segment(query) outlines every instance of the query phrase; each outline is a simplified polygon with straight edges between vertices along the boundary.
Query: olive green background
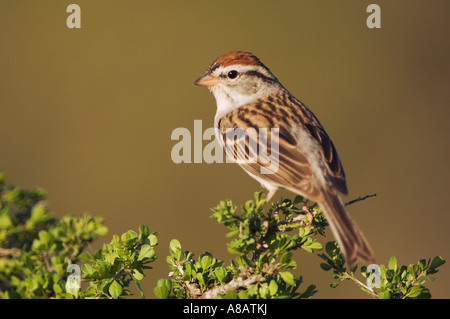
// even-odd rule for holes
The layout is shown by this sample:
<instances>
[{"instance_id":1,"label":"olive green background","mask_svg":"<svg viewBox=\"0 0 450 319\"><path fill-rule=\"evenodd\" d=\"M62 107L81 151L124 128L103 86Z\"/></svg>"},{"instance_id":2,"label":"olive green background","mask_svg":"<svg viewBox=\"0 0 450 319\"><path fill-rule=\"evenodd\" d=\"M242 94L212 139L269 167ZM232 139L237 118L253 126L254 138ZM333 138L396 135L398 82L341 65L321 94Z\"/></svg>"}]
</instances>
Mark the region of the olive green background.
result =
<instances>
[{"instance_id":1,"label":"olive green background","mask_svg":"<svg viewBox=\"0 0 450 319\"><path fill-rule=\"evenodd\" d=\"M109 241L112 235L147 224L151 230L160 232L159 259L153 270L148 271L143 286L148 297L154 298L152 291L157 279L167 277L168 269L165 260L170 239L179 238L184 249L200 253L210 251L218 258L230 260L226 248L225 228L209 218L211 208L223 199L230 198L240 206L261 186L234 164L173 164L170 150L178 141L171 141L171 132L179 126L193 130L194 119L203 120L203 130L212 125L216 107L214 98L206 89L191 85L217 56L236 49L249 51L257 55L291 92L314 111L335 143L346 172L350 193L345 200L376 192L377 197L352 205L349 209L371 243L379 263L385 263L394 254L402 265L437 255L449 258L449 160L450 44L449 1L376 0L368 1L114 1L110 0L82 1L2 1L0 5L0 166L9 182L27 188L40 186L48 191L50 207L57 215L90 213L103 216L110 231L102 240ZM305 286L315 282L319 290L315 298L369 298L352 283L345 282L335 289L329 287L333 277L319 268L320 258L301 251L295 253L299 267L294 272L303 275ZM427 284L435 298L449 298L450 267L447 263L436 276L436 281ZM382 29L368 29L366 8L371 2L381 5ZM81 29L68 29L66 8L71 2L81 6ZM280 191L275 198L294 196L286 191Z\"/></svg>"}]
</instances>

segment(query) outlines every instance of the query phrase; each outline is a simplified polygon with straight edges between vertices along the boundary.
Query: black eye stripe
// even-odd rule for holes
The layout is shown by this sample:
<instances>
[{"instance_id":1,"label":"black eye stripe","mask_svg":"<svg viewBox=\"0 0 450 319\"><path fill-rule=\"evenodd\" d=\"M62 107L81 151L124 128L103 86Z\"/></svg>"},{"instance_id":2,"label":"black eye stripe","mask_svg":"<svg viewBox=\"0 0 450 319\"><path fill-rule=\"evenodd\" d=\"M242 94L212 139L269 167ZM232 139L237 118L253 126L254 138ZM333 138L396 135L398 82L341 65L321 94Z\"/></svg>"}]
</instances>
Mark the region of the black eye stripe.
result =
<instances>
[{"instance_id":1,"label":"black eye stripe","mask_svg":"<svg viewBox=\"0 0 450 319\"><path fill-rule=\"evenodd\" d=\"M255 70L250 70L252 71L247 71L243 74L251 76L255 76L267 82L274 82L274 79L263 74Z\"/></svg>"},{"instance_id":2,"label":"black eye stripe","mask_svg":"<svg viewBox=\"0 0 450 319\"><path fill-rule=\"evenodd\" d=\"M256 70L249 70L251 71L247 71L240 74L242 75L253 76L261 79L266 82L272 83L276 80L274 78L267 76L260 72ZM227 78L233 79L237 77L238 74L239 76L239 72L235 70L234 70L229 71L229 72L220 74L219 77L223 78ZM236 73L236 77L230 77L230 72L237 72Z\"/></svg>"}]
</instances>

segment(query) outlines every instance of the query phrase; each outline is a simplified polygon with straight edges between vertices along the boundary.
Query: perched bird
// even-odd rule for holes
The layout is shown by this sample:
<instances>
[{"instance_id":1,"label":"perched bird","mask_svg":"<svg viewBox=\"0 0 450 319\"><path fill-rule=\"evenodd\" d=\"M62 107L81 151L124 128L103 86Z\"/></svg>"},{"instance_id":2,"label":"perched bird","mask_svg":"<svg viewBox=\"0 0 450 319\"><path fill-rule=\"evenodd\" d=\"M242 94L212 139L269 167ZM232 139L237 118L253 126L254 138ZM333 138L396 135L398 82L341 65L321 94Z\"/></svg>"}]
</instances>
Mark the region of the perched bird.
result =
<instances>
[{"instance_id":1,"label":"perched bird","mask_svg":"<svg viewBox=\"0 0 450 319\"><path fill-rule=\"evenodd\" d=\"M210 65L206 73L194 82L194 84L207 87L214 95L217 105L217 110L214 123L220 144L248 174L261 183L268 192L266 200L270 199L278 188L285 188L310 200L318 203L329 223L347 263L352 265L358 260L373 262L374 256L369 244L348 212L338 193L348 194L344 171L335 147L319 121L309 108L291 94L256 56L248 52L234 51L219 57ZM225 133L236 129L245 130L254 129L244 143L236 143L238 137ZM271 168L268 164L267 153L279 160ZM267 137L261 136L261 129L266 129ZM230 152L229 144L234 146ZM269 171L263 172L263 167ZM260 154L267 154L265 158Z\"/></svg>"}]
</instances>

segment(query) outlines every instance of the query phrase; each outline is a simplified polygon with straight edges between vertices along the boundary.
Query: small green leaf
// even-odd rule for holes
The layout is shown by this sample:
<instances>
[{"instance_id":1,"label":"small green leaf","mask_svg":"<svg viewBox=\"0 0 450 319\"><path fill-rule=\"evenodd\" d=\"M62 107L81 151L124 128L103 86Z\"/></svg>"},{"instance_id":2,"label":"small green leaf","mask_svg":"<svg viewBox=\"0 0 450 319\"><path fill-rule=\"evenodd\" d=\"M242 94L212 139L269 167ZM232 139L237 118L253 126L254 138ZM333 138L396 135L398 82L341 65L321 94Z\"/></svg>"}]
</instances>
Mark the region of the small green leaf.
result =
<instances>
[{"instance_id":1,"label":"small green leaf","mask_svg":"<svg viewBox=\"0 0 450 319\"><path fill-rule=\"evenodd\" d=\"M174 257L178 259L180 259L182 251L181 250L181 246L180 242L176 239L172 239L170 242L169 246L170 254Z\"/></svg>"},{"instance_id":2,"label":"small green leaf","mask_svg":"<svg viewBox=\"0 0 450 319\"><path fill-rule=\"evenodd\" d=\"M332 266L327 263L321 263L320 266L323 270L328 271L333 268L332 267Z\"/></svg>"},{"instance_id":3,"label":"small green leaf","mask_svg":"<svg viewBox=\"0 0 450 319\"><path fill-rule=\"evenodd\" d=\"M425 259L421 259L418 263L420 270L424 270L424 269L426 266L426 261Z\"/></svg>"},{"instance_id":4,"label":"small green leaf","mask_svg":"<svg viewBox=\"0 0 450 319\"><path fill-rule=\"evenodd\" d=\"M269 292L271 296L275 296L278 290L278 286L275 280L272 279L269 284Z\"/></svg>"},{"instance_id":5,"label":"small green leaf","mask_svg":"<svg viewBox=\"0 0 450 319\"><path fill-rule=\"evenodd\" d=\"M234 230L230 232L229 232L224 236L227 238L237 235L239 233L239 229L235 230Z\"/></svg>"},{"instance_id":6,"label":"small green leaf","mask_svg":"<svg viewBox=\"0 0 450 319\"><path fill-rule=\"evenodd\" d=\"M144 244L146 245L142 245L141 248L138 258L138 262L139 261L143 259L146 258L150 259L151 258L155 255L155 252L153 248L148 244Z\"/></svg>"},{"instance_id":7,"label":"small green leaf","mask_svg":"<svg viewBox=\"0 0 450 319\"><path fill-rule=\"evenodd\" d=\"M317 242L314 242L309 245L307 246L311 249L314 250L318 250L322 249L322 247L321 243Z\"/></svg>"},{"instance_id":8,"label":"small green leaf","mask_svg":"<svg viewBox=\"0 0 450 319\"><path fill-rule=\"evenodd\" d=\"M237 299L237 295L236 292L232 290L233 291L229 291L221 298L226 299Z\"/></svg>"},{"instance_id":9,"label":"small green leaf","mask_svg":"<svg viewBox=\"0 0 450 319\"><path fill-rule=\"evenodd\" d=\"M291 272L284 271L286 272L279 272L280 276L282 277L283 281L290 285L295 286L295 282L294 277Z\"/></svg>"},{"instance_id":10,"label":"small green leaf","mask_svg":"<svg viewBox=\"0 0 450 319\"><path fill-rule=\"evenodd\" d=\"M137 287L141 295L141 299L145 299L145 295L143 290L139 282L138 281L134 282L136 283L136 287Z\"/></svg>"},{"instance_id":11,"label":"small green leaf","mask_svg":"<svg viewBox=\"0 0 450 319\"><path fill-rule=\"evenodd\" d=\"M172 288L172 285L171 280L167 279L161 279L157 282L157 286L156 286L153 291L156 298L161 299L167 299L169 295Z\"/></svg>"},{"instance_id":12,"label":"small green leaf","mask_svg":"<svg viewBox=\"0 0 450 319\"><path fill-rule=\"evenodd\" d=\"M83 277L89 275L93 274L94 272L94 271L93 267L89 264L83 264L81 267L83 273Z\"/></svg>"},{"instance_id":13,"label":"small green leaf","mask_svg":"<svg viewBox=\"0 0 450 319\"><path fill-rule=\"evenodd\" d=\"M111 296L116 299L122 294L122 286L115 280L114 280L109 287L108 291Z\"/></svg>"},{"instance_id":14,"label":"small green leaf","mask_svg":"<svg viewBox=\"0 0 450 319\"><path fill-rule=\"evenodd\" d=\"M133 277L135 280L139 280L138 281L143 279L144 277L144 275L140 272L138 270L134 269L133 272Z\"/></svg>"},{"instance_id":15,"label":"small green leaf","mask_svg":"<svg viewBox=\"0 0 450 319\"><path fill-rule=\"evenodd\" d=\"M210 255L205 255L201 257L201 259L200 263L203 270L207 269L211 264L213 259Z\"/></svg>"},{"instance_id":16,"label":"small green leaf","mask_svg":"<svg viewBox=\"0 0 450 319\"><path fill-rule=\"evenodd\" d=\"M390 299L391 295L391 293L387 290L382 292L379 294L379 299Z\"/></svg>"},{"instance_id":17,"label":"small green leaf","mask_svg":"<svg viewBox=\"0 0 450 319\"><path fill-rule=\"evenodd\" d=\"M293 204L295 205L303 202L303 197L299 195L297 195L294 199L294 200Z\"/></svg>"},{"instance_id":18,"label":"small green leaf","mask_svg":"<svg viewBox=\"0 0 450 319\"><path fill-rule=\"evenodd\" d=\"M434 269L442 265L446 262L442 257L438 256L437 256L435 257L434 257L430 264L429 268Z\"/></svg>"},{"instance_id":19,"label":"small green leaf","mask_svg":"<svg viewBox=\"0 0 450 319\"><path fill-rule=\"evenodd\" d=\"M316 286L312 284L309 286L308 287L305 292L303 292L300 296L300 298L308 298L314 295L317 291L316 289L315 291Z\"/></svg>"},{"instance_id":20,"label":"small green leaf","mask_svg":"<svg viewBox=\"0 0 450 319\"><path fill-rule=\"evenodd\" d=\"M261 297L261 298L266 299L268 296L269 292L269 288L267 284L268 283L262 283L259 288L259 293Z\"/></svg>"},{"instance_id":21,"label":"small green leaf","mask_svg":"<svg viewBox=\"0 0 450 319\"><path fill-rule=\"evenodd\" d=\"M46 245L48 244L50 240L50 236L48 232L44 230L40 230L42 231L39 231L38 235L39 239L40 240L42 244Z\"/></svg>"},{"instance_id":22,"label":"small green leaf","mask_svg":"<svg viewBox=\"0 0 450 319\"><path fill-rule=\"evenodd\" d=\"M243 290L240 290L238 293L238 298L241 299L247 299L249 298L248 295L247 291Z\"/></svg>"},{"instance_id":23,"label":"small green leaf","mask_svg":"<svg viewBox=\"0 0 450 319\"><path fill-rule=\"evenodd\" d=\"M155 233L154 233L152 234L151 234L148 236L150 243L151 246L154 246L158 244L158 239Z\"/></svg>"},{"instance_id":24,"label":"small green leaf","mask_svg":"<svg viewBox=\"0 0 450 319\"><path fill-rule=\"evenodd\" d=\"M145 225L140 225L139 228L139 238L143 238L148 237L150 233L149 232L149 227Z\"/></svg>"},{"instance_id":25,"label":"small green leaf","mask_svg":"<svg viewBox=\"0 0 450 319\"><path fill-rule=\"evenodd\" d=\"M412 287L408 290L408 294L407 292L406 297L410 298L414 298L420 295L422 291L423 288L421 287Z\"/></svg>"},{"instance_id":26,"label":"small green leaf","mask_svg":"<svg viewBox=\"0 0 450 319\"><path fill-rule=\"evenodd\" d=\"M330 285L331 288L336 288L341 282L341 280L334 282L331 284Z\"/></svg>"},{"instance_id":27,"label":"small green leaf","mask_svg":"<svg viewBox=\"0 0 450 319\"><path fill-rule=\"evenodd\" d=\"M220 283L224 283L224 279L227 273L225 269L221 267L219 267L214 270L214 274L215 274Z\"/></svg>"},{"instance_id":28,"label":"small green leaf","mask_svg":"<svg viewBox=\"0 0 450 319\"><path fill-rule=\"evenodd\" d=\"M328 241L325 247L326 252L327 252L330 257L334 257L338 255L339 254L339 250L337 242L333 241L329 242Z\"/></svg>"},{"instance_id":29,"label":"small green leaf","mask_svg":"<svg viewBox=\"0 0 450 319\"><path fill-rule=\"evenodd\" d=\"M388 264L388 268L395 271L397 270L397 261L395 256L391 256L389 259Z\"/></svg>"}]
</instances>

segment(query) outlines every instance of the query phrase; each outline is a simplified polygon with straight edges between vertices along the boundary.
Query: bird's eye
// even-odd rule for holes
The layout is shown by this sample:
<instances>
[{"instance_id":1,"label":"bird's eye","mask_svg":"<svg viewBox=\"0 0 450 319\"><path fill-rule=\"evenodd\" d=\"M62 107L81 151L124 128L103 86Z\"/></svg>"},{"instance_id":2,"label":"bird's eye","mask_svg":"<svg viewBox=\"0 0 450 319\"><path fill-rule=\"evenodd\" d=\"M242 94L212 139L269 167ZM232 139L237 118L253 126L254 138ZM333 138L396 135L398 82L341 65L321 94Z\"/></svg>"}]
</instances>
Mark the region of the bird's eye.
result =
<instances>
[{"instance_id":1,"label":"bird's eye","mask_svg":"<svg viewBox=\"0 0 450 319\"><path fill-rule=\"evenodd\" d=\"M238 76L238 72L236 70L232 70L227 73L229 74L227 74L230 79L234 79Z\"/></svg>"}]
</instances>

